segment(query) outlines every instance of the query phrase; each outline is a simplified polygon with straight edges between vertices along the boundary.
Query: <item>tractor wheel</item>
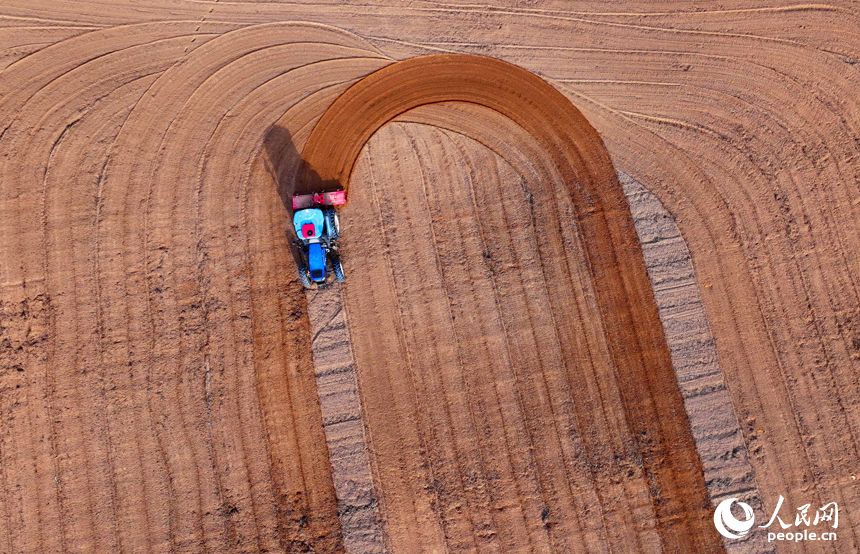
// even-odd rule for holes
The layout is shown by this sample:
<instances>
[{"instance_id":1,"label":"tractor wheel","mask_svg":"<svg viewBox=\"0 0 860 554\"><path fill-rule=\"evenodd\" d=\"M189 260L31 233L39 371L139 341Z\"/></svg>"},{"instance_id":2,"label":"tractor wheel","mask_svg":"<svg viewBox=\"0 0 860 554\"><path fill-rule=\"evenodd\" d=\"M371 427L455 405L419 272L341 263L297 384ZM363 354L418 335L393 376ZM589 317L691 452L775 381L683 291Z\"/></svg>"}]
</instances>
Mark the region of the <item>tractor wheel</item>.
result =
<instances>
[{"instance_id":1,"label":"tractor wheel","mask_svg":"<svg viewBox=\"0 0 860 554\"><path fill-rule=\"evenodd\" d=\"M343 268L341 262L339 258L335 258L332 263L333 270L337 281L340 282L345 282L345 276Z\"/></svg>"},{"instance_id":2,"label":"tractor wheel","mask_svg":"<svg viewBox=\"0 0 860 554\"><path fill-rule=\"evenodd\" d=\"M303 285L306 289L310 289L312 285L308 272L307 267L303 264L299 264L298 268L300 279Z\"/></svg>"},{"instance_id":3,"label":"tractor wheel","mask_svg":"<svg viewBox=\"0 0 860 554\"><path fill-rule=\"evenodd\" d=\"M339 225L339 218L335 210L326 210L326 225L328 229L329 237L332 239L338 239L340 230Z\"/></svg>"}]
</instances>

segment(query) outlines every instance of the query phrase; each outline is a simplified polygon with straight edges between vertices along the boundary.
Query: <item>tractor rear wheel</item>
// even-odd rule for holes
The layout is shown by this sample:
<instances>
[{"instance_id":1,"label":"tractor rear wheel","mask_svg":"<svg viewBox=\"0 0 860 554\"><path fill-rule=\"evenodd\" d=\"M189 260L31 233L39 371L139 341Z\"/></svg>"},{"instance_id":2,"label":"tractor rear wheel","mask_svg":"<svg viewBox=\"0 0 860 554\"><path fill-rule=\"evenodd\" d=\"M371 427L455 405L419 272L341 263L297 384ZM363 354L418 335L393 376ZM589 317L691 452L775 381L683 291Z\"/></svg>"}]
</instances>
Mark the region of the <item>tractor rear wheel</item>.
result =
<instances>
[{"instance_id":1,"label":"tractor rear wheel","mask_svg":"<svg viewBox=\"0 0 860 554\"><path fill-rule=\"evenodd\" d=\"M345 282L345 276L343 268L341 262L339 258L335 258L332 263L333 270L337 281L340 282Z\"/></svg>"},{"instance_id":2,"label":"tractor rear wheel","mask_svg":"<svg viewBox=\"0 0 860 554\"><path fill-rule=\"evenodd\" d=\"M333 209L325 212L326 221L326 225L329 234L329 238L334 239L338 239L340 230L339 225L339 218L335 210Z\"/></svg>"},{"instance_id":3,"label":"tractor rear wheel","mask_svg":"<svg viewBox=\"0 0 860 554\"><path fill-rule=\"evenodd\" d=\"M304 287L307 289L311 288L312 284L308 272L307 267L303 264L299 264L298 268L299 274L300 279Z\"/></svg>"}]
</instances>

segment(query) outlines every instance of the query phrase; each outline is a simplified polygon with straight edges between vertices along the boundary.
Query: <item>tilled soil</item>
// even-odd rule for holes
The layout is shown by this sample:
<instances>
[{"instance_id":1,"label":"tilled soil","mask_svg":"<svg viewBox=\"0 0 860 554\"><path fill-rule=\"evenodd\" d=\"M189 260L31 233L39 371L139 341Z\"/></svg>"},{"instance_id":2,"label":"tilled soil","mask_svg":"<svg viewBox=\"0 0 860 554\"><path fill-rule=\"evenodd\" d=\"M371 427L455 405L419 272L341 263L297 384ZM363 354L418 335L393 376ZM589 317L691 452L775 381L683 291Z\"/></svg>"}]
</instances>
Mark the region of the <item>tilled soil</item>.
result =
<instances>
[{"instance_id":1,"label":"tilled soil","mask_svg":"<svg viewBox=\"0 0 860 554\"><path fill-rule=\"evenodd\" d=\"M272 2L11 2L0 7L0 287L0 552L121 551L177 552L342 551L343 541L311 354L312 326L290 257L286 207L305 141L328 106L356 80L396 60L440 51L483 54L512 62L550 81L578 107L601 136L615 167L651 191L674 220L686 245L707 323L723 382L703 387L714 394L697 409L739 423L744 450L766 519L783 495L782 519L791 522L798 506L839 502L838 541L777 544L779 552L853 552L857 550L860 326L857 252L860 248L860 108L857 103L860 21L854 3L787 6L780 2L703 4L683 13L675 3L563 3L468 5L283 4ZM631 375L613 373L595 316L593 270L581 253L591 244L564 225L567 197L528 135L461 118L456 129L440 120L387 125L362 154L343 213L348 280L343 291L383 529L391 551L651 551L671 548L671 526L702 542L714 528L688 511L672 513L673 502L697 502L685 493L667 503L637 460L637 419L629 413ZM669 476L701 482L714 501L733 485L707 477L709 453L701 449L691 465L672 451L652 467L685 466ZM692 321L686 312L661 309L666 329ZM560 245L564 254L540 257L534 253ZM685 423L684 410L667 415Z\"/></svg>"},{"instance_id":2,"label":"tilled soil","mask_svg":"<svg viewBox=\"0 0 860 554\"><path fill-rule=\"evenodd\" d=\"M511 550L606 551L624 546L635 551L660 551L660 538L653 523L640 527L631 523L655 519L641 456L631 444L619 383L606 373L608 353L582 341L578 349L592 352L592 364L574 349L577 336L588 337L588 318L601 319L581 272L562 278L539 244L543 239L578 243L575 233L556 232L558 221L546 216L547 193L519 180L513 171L495 159L465 158L466 170L441 160L463 158L456 137L440 134L425 141L399 126L388 126L374 138L369 157L396 160L389 171L379 171L378 165L358 166L355 184L371 181L366 193L352 188L352 201L344 214L380 211L355 235L386 247L368 247L352 239L344 250L366 252L367 269L348 283L345 302L351 326L352 341L381 492L381 504L393 551L507 551ZM573 303L554 304L552 290L578 290ZM397 156L383 156L372 147L388 138ZM397 330L384 338L371 336L377 327Z\"/></svg>"}]
</instances>

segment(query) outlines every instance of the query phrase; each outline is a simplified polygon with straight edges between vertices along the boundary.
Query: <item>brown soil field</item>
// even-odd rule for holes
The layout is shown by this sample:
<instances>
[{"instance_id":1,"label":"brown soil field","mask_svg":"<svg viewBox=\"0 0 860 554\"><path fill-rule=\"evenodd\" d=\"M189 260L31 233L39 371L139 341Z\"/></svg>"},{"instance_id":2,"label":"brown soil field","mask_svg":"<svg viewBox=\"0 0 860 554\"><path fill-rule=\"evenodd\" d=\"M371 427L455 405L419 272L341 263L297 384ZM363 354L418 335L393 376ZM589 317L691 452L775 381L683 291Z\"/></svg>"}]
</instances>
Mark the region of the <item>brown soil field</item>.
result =
<instances>
[{"instance_id":1,"label":"brown soil field","mask_svg":"<svg viewBox=\"0 0 860 554\"><path fill-rule=\"evenodd\" d=\"M59 552L856 552L860 547L860 378L860 9L855 3L805 4L735 0L723 3L504 1L488 4L425 2L84 1L8 0L0 9L0 553ZM349 203L341 209L346 284L324 291L302 291L291 252L289 195L319 178L348 186ZM764 528L744 540L722 539L712 523L716 503L741 497L765 525L782 495L781 520L795 524L798 507L840 506L836 541L766 542Z\"/></svg>"}]
</instances>

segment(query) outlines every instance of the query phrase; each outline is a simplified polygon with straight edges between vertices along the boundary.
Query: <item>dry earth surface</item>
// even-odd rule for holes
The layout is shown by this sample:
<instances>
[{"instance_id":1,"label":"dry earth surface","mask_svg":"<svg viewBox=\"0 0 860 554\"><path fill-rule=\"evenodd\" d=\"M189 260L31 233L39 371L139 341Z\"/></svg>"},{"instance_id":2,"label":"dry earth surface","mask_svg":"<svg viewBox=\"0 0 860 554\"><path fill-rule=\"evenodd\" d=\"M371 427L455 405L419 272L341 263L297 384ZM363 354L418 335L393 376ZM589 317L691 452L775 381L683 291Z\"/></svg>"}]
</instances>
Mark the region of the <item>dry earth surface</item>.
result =
<instances>
[{"instance_id":1,"label":"dry earth surface","mask_svg":"<svg viewBox=\"0 0 860 554\"><path fill-rule=\"evenodd\" d=\"M855 3L705 2L681 8L670 2L498 2L488 5L423 2L334 3L9 0L0 11L0 552L340 552L524 552L767 552L856 552L860 546L860 379L860 10ZM647 329L662 340L646 348L607 339L643 325L613 326L593 252L613 245L584 228L572 176L558 170L545 142L486 108L458 103L422 107L386 125L360 150L342 215L347 283L338 289L304 295L291 260L287 200L300 174L300 155L317 121L350 85L397 60L441 52L481 54L510 62L544 78L573 103L602 137L634 216L610 221L640 239L617 266L644 268L629 281L653 291ZM745 541L720 540L709 520L713 502L740 495L765 523L783 495L782 520L793 523L797 507L839 503L837 541L764 544L762 529ZM626 352L644 348L658 356L635 372L624 372Z\"/></svg>"}]
</instances>

